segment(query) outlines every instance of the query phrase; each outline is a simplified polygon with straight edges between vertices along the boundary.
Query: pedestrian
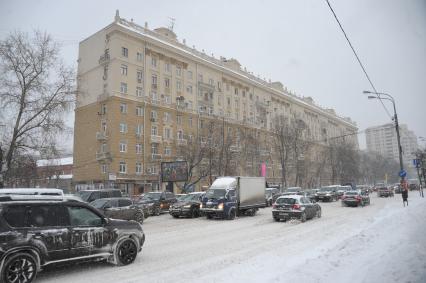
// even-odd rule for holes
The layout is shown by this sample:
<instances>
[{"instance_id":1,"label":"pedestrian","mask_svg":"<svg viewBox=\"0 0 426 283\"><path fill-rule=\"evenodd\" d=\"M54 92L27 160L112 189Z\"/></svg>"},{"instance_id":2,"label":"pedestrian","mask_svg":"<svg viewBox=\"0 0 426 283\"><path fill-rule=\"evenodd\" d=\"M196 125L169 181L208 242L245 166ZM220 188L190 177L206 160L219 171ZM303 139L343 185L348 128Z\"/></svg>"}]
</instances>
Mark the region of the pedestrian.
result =
<instances>
[{"instance_id":1,"label":"pedestrian","mask_svg":"<svg viewBox=\"0 0 426 283\"><path fill-rule=\"evenodd\" d=\"M405 208L405 205L406 203L408 207L408 185L406 181L404 179L402 182L401 180L402 194L403 204Z\"/></svg>"}]
</instances>

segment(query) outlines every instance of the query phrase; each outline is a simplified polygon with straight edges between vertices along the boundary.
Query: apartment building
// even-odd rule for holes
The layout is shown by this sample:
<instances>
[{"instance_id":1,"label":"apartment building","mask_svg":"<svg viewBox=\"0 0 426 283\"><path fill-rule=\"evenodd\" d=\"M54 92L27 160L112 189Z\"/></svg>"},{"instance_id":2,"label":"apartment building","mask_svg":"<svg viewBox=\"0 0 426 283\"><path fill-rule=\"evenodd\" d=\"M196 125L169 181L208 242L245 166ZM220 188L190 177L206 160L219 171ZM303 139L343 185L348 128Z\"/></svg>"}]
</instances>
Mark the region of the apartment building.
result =
<instances>
[{"instance_id":1,"label":"apartment building","mask_svg":"<svg viewBox=\"0 0 426 283\"><path fill-rule=\"evenodd\" d=\"M391 158L399 162L399 154L397 137L394 123L390 123L383 125L372 127L366 129L366 139L367 151L373 152L377 152L386 157ZM418 148L417 138L413 131L408 129L407 125L401 124L399 128L400 133L404 167L414 172L414 168L411 161L415 158L415 154L413 154Z\"/></svg>"},{"instance_id":2,"label":"apartment building","mask_svg":"<svg viewBox=\"0 0 426 283\"><path fill-rule=\"evenodd\" d=\"M187 45L184 39L181 43L174 32L167 28L149 29L147 23L143 27L120 17L117 10L114 22L81 42L79 47L77 104L75 113L74 162L74 182L80 187L101 188L111 185L134 194L144 191L165 189L159 178L160 164L165 161L185 160L178 149L186 146L195 139L200 139L203 144L208 142L209 123L223 125L223 132L232 133L234 138L230 148L237 152L242 150L239 143L241 128L255 131L260 140L265 140L273 127L273 119L278 115L295 116L305 121L310 130L310 139L324 144L326 139L357 132L356 124L349 119L340 117L331 109L324 109L316 105L311 98L299 97L289 92L281 83L263 80L244 69L236 59L216 58ZM257 161L252 164L239 166L238 162L233 163L240 175L257 173L257 168L253 168L263 162L268 162L268 168L275 166L271 159L271 146L264 145ZM347 137L357 145L356 135ZM245 171L245 166L252 166L252 173ZM276 171L272 168L266 173L276 175Z\"/></svg>"}]
</instances>

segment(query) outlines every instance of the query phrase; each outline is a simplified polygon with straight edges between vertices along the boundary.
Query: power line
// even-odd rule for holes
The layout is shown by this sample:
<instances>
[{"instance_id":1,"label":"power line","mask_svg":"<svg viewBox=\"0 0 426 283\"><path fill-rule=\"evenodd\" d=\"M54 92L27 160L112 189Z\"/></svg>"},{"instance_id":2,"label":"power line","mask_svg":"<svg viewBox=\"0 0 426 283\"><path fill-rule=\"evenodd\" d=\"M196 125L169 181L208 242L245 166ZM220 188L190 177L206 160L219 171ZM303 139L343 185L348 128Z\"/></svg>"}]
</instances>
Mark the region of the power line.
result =
<instances>
[{"instance_id":1,"label":"power line","mask_svg":"<svg viewBox=\"0 0 426 283\"><path fill-rule=\"evenodd\" d=\"M375 94L380 101L389 118L393 119L393 116L391 115L378 94L378 92L375 87L366 70L359 57L350 41L337 16L328 0L325 0L327 3L337 22L345 37L355 56L365 75L371 86L374 91Z\"/></svg>"}]
</instances>

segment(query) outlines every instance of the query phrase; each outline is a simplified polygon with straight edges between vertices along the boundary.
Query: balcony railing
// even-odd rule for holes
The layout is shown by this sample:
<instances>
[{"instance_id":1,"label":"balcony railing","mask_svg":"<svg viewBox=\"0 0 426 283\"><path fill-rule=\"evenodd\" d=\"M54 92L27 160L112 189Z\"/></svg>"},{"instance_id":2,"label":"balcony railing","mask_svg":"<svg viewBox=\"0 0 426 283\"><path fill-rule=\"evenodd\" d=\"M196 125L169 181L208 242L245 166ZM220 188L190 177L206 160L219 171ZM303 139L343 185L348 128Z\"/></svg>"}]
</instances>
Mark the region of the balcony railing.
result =
<instances>
[{"instance_id":1,"label":"balcony railing","mask_svg":"<svg viewBox=\"0 0 426 283\"><path fill-rule=\"evenodd\" d=\"M154 143L161 143L162 141L162 136L155 135L151 135L151 142Z\"/></svg>"},{"instance_id":2,"label":"balcony railing","mask_svg":"<svg viewBox=\"0 0 426 283\"><path fill-rule=\"evenodd\" d=\"M101 55L99 61L99 63L100 65L108 63L110 60L110 55L108 53L104 53L106 54Z\"/></svg>"},{"instance_id":3,"label":"balcony railing","mask_svg":"<svg viewBox=\"0 0 426 283\"><path fill-rule=\"evenodd\" d=\"M97 132L96 135L96 139L102 141L107 139L108 138L105 132Z\"/></svg>"},{"instance_id":4,"label":"balcony railing","mask_svg":"<svg viewBox=\"0 0 426 283\"><path fill-rule=\"evenodd\" d=\"M153 161L157 161L162 159L162 155L160 154L152 154L151 158Z\"/></svg>"},{"instance_id":5,"label":"balcony railing","mask_svg":"<svg viewBox=\"0 0 426 283\"><path fill-rule=\"evenodd\" d=\"M182 146L188 145L186 144L188 143L186 139L177 139L177 145Z\"/></svg>"},{"instance_id":6,"label":"balcony railing","mask_svg":"<svg viewBox=\"0 0 426 283\"><path fill-rule=\"evenodd\" d=\"M109 152L97 152L96 155L96 160L99 161L107 159L112 159L111 153Z\"/></svg>"}]
</instances>

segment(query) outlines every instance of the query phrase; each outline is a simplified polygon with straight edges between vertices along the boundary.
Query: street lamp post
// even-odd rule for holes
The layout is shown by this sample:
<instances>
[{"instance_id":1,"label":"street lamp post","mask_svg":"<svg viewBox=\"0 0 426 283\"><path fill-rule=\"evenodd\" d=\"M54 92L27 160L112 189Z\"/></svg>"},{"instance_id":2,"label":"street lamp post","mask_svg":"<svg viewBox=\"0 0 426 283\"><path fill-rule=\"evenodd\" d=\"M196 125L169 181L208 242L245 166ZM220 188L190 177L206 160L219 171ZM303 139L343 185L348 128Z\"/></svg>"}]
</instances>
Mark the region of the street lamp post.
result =
<instances>
[{"instance_id":1,"label":"street lamp post","mask_svg":"<svg viewBox=\"0 0 426 283\"><path fill-rule=\"evenodd\" d=\"M398 120L394 98L390 95L385 93L372 92L368 91L363 91L364 94L375 94L375 96L368 96L369 99L373 99L388 100L392 102L394 111L394 117L393 119L395 123L395 126L397 137L398 148L399 156L400 169L401 173L404 169L403 164L402 154L402 150L400 138L399 125ZM401 180L404 180L404 177L401 177ZM387 97L381 97L382 95Z\"/></svg>"}]
</instances>

